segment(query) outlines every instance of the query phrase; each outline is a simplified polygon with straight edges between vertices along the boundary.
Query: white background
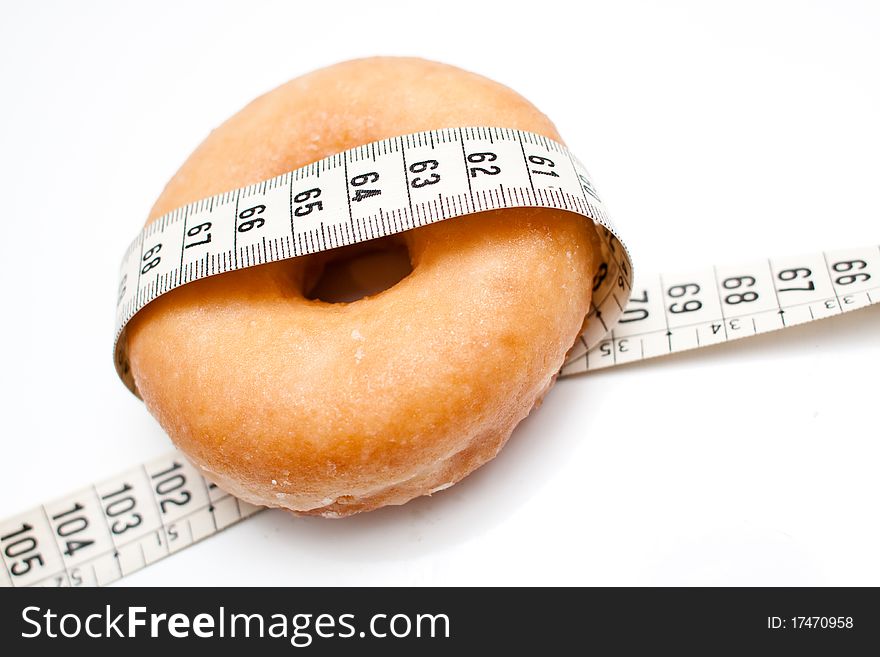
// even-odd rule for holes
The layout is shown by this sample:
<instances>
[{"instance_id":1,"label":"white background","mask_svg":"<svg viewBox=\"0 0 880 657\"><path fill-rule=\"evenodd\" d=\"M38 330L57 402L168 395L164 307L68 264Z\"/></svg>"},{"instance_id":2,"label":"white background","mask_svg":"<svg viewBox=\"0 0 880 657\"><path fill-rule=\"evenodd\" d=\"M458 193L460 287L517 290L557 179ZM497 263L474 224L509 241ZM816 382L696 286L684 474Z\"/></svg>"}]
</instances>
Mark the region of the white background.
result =
<instances>
[{"instance_id":1,"label":"white background","mask_svg":"<svg viewBox=\"0 0 880 657\"><path fill-rule=\"evenodd\" d=\"M0 518L167 452L170 442L140 403L117 381L111 358L116 267L165 182L207 132L255 96L290 78L342 59L375 54L421 55L475 70L518 89L552 117L568 143L586 164L644 272L875 243L880 239L880 78L880 10L870 2L542 2L347 3L9 3L0 26L0 135L2 320ZM500 457L461 484L431 498L340 521L295 518L280 511L265 513L122 581L129 584L867 584L880 585L878 380L880 307L744 342L561 381L542 407L520 427Z\"/></svg>"}]
</instances>

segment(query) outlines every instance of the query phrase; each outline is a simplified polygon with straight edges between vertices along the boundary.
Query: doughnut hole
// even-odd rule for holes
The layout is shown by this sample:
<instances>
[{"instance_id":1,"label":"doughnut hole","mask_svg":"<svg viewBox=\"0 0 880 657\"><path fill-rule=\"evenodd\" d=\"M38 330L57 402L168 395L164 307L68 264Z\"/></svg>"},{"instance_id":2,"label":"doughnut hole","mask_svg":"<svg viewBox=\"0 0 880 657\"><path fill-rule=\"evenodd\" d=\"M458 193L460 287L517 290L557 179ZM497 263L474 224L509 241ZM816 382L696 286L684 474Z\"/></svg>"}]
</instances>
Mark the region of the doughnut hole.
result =
<instances>
[{"instance_id":1,"label":"doughnut hole","mask_svg":"<svg viewBox=\"0 0 880 657\"><path fill-rule=\"evenodd\" d=\"M352 302L368 296L373 296L391 288L412 273L413 267L407 243L400 236L394 235L336 249L327 253L327 257L310 268L305 283L304 293L307 299L331 303L343 303Z\"/></svg>"}]
</instances>

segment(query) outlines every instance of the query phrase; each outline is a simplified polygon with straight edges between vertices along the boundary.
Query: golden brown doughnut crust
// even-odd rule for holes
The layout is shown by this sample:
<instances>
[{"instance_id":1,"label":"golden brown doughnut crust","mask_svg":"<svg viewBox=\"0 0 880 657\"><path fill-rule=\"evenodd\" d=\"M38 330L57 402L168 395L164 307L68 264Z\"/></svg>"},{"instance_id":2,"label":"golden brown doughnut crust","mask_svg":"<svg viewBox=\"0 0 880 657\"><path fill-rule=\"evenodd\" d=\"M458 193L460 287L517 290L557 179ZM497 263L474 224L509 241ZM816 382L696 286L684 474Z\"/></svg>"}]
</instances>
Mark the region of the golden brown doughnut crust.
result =
<instances>
[{"instance_id":1,"label":"golden brown doughnut crust","mask_svg":"<svg viewBox=\"0 0 880 657\"><path fill-rule=\"evenodd\" d=\"M304 297L305 280L322 256L308 256L211 277L178 288L145 307L128 325L129 356L135 383L148 408L172 439L211 480L247 502L336 517L405 501L450 486L496 455L515 427L547 392L588 311L596 238L589 220L568 213L545 209L509 209L455 218L403 234L414 270L391 289L350 303L326 303ZM209 135L172 178L151 211L149 221L185 203L274 176L360 144L416 131L470 125L487 125L530 130L561 141L552 123L525 99L498 83L447 65L412 58L372 58L342 63L302 76L258 98Z\"/></svg>"}]
</instances>

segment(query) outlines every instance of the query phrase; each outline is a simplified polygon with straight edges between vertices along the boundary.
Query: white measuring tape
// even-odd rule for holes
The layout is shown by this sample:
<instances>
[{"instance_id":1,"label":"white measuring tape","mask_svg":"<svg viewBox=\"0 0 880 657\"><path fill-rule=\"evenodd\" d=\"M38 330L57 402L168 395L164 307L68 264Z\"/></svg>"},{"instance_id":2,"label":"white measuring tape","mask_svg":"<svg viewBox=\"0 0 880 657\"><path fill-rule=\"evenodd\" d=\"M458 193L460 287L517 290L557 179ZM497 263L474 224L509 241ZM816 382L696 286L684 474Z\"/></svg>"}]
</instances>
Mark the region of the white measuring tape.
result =
<instances>
[{"instance_id":1,"label":"white measuring tape","mask_svg":"<svg viewBox=\"0 0 880 657\"><path fill-rule=\"evenodd\" d=\"M568 210L593 220L601 237L603 266L594 286L594 297L599 300L590 310L588 319L597 314L611 327L620 316L631 290L632 265L627 251L611 225L585 167L561 144L534 133L502 128L467 127L420 132L367 144L326 158L281 176L195 202L170 212L148 225L126 250L121 269L117 304L115 364L122 380L136 393L126 354L125 326L134 314L157 297L177 287L208 276L362 242L460 216L486 210L520 207L541 207ZM572 358L582 355L605 331L588 331Z\"/></svg>"},{"instance_id":2,"label":"white measuring tape","mask_svg":"<svg viewBox=\"0 0 880 657\"><path fill-rule=\"evenodd\" d=\"M855 310L880 301L880 247L874 246L658 276L633 287L630 256L609 222L586 169L560 144L536 134L508 129L476 127L423 132L364 145L269 180L187 205L149 224L129 247L122 264L117 311L115 362L119 376L136 393L126 355L125 324L147 303L174 288L203 277L356 243L482 210L517 207L549 207L576 212L595 222L603 254L594 282L588 325L559 373L564 376L733 340ZM0 586L77 586L109 584L261 510L227 494L203 478L179 451L0 522Z\"/></svg>"}]
</instances>

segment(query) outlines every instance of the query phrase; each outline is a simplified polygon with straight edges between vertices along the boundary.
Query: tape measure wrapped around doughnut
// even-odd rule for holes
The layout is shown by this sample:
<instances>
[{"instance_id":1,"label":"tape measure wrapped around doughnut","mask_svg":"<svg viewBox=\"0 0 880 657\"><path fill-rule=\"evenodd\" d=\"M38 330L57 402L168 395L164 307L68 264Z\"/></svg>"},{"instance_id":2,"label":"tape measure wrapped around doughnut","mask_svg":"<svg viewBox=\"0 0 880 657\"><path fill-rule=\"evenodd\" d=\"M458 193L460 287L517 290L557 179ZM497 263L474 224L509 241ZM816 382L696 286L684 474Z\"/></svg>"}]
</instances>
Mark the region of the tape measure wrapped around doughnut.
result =
<instances>
[{"instance_id":1,"label":"tape measure wrapped around doughnut","mask_svg":"<svg viewBox=\"0 0 880 657\"><path fill-rule=\"evenodd\" d=\"M588 173L563 145L552 123L525 99L497 83L452 67L416 59L378 58L344 63L298 78L257 99L209 135L166 186L140 236L128 248L121 268L115 358L118 372L189 459L220 487L251 503L337 517L407 500L446 488L495 456L515 427L547 393L564 362L580 356L609 332L630 296L632 267L626 250L611 227ZM328 303L308 296L322 269L350 244L366 247L404 245L413 271L389 289L349 303Z\"/></svg>"}]
</instances>

